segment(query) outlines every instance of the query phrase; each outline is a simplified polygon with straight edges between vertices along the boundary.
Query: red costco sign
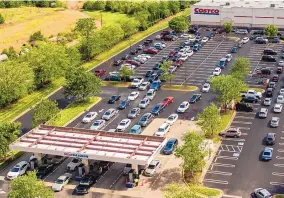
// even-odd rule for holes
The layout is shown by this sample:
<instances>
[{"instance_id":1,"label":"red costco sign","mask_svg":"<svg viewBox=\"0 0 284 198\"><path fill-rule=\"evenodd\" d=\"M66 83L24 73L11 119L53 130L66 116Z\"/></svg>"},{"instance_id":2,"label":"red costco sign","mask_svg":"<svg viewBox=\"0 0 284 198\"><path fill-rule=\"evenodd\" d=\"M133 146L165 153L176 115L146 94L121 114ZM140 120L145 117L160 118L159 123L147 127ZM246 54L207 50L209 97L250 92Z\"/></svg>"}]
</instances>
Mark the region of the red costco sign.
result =
<instances>
[{"instance_id":1,"label":"red costco sign","mask_svg":"<svg viewBox=\"0 0 284 198\"><path fill-rule=\"evenodd\" d=\"M213 9L199 8L195 8L194 10L194 14L199 14L214 15L219 15L220 12L219 9Z\"/></svg>"}]
</instances>

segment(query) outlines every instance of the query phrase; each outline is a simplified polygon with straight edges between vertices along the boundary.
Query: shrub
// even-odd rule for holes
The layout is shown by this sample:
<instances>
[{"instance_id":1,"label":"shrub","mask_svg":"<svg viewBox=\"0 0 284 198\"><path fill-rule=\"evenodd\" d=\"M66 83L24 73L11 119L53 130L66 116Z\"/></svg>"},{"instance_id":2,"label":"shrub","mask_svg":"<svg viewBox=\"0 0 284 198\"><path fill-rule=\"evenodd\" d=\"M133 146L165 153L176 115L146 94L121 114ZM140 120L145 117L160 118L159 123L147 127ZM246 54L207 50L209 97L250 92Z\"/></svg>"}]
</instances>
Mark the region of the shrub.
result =
<instances>
[{"instance_id":1,"label":"shrub","mask_svg":"<svg viewBox=\"0 0 284 198\"><path fill-rule=\"evenodd\" d=\"M0 24L4 24L5 22L5 20L3 16L2 15L1 13L0 15Z\"/></svg>"}]
</instances>

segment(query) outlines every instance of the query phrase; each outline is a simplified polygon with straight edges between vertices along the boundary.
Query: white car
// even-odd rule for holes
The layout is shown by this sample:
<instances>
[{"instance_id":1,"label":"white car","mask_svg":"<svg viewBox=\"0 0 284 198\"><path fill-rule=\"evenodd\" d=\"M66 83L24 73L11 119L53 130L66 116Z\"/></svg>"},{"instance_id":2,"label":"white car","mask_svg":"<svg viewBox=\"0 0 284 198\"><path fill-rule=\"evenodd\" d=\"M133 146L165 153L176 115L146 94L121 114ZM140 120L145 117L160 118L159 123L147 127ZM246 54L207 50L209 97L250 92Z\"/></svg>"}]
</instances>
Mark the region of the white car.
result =
<instances>
[{"instance_id":1,"label":"white car","mask_svg":"<svg viewBox=\"0 0 284 198\"><path fill-rule=\"evenodd\" d=\"M205 83L202 88L202 92L209 92L210 88L210 84L209 83Z\"/></svg>"},{"instance_id":2,"label":"white car","mask_svg":"<svg viewBox=\"0 0 284 198\"><path fill-rule=\"evenodd\" d=\"M182 48L186 50L187 53L190 49L190 46L184 46L186 47Z\"/></svg>"},{"instance_id":3,"label":"white car","mask_svg":"<svg viewBox=\"0 0 284 198\"><path fill-rule=\"evenodd\" d=\"M168 68L168 72L171 73L175 72L177 70L177 66L171 66Z\"/></svg>"},{"instance_id":4,"label":"white car","mask_svg":"<svg viewBox=\"0 0 284 198\"><path fill-rule=\"evenodd\" d=\"M241 42L246 43L249 41L249 37L244 37Z\"/></svg>"},{"instance_id":5,"label":"white car","mask_svg":"<svg viewBox=\"0 0 284 198\"><path fill-rule=\"evenodd\" d=\"M97 112L90 112L86 114L82 120L82 123L89 123L95 119L98 114Z\"/></svg>"},{"instance_id":6,"label":"white car","mask_svg":"<svg viewBox=\"0 0 284 198\"><path fill-rule=\"evenodd\" d=\"M118 110L111 108L109 109L103 114L102 119L106 120L107 122L109 120L118 113Z\"/></svg>"},{"instance_id":7,"label":"white car","mask_svg":"<svg viewBox=\"0 0 284 198\"><path fill-rule=\"evenodd\" d=\"M266 106L270 106L272 101L272 99L270 98L265 98L263 102L263 105Z\"/></svg>"},{"instance_id":8,"label":"white car","mask_svg":"<svg viewBox=\"0 0 284 198\"><path fill-rule=\"evenodd\" d=\"M128 100L134 101L133 100L137 99L138 95L139 97L139 92L133 92L128 96Z\"/></svg>"},{"instance_id":9,"label":"white car","mask_svg":"<svg viewBox=\"0 0 284 198\"><path fill-rule=\"evenodd\" d=\"M282 60L278 62L279 67L280 66L284 66L284 60L283 62Z\"/></svg>"},{"instance_id":10,"label":"white car","mask_svg":"<svg viewBox=\"0 0 284 198\"><path fill-rule=\"evenodd\" d=\"M20 162L13 167L7 174L6 178L10 180L12 180L26 173L27 170L30 166L28 162L26 161L22 161Z\"/></svg>"},{"instance_id":11,"label":"white car","mask_svg":"<svg viewBox=\"0 0 284 198\"><path fill-rule=\"evenodd\" d=\"M177 112L182 113L186 111L189 107L190 106L189 102L185 101L183 102L182 103L179 107L178 106Z\"/></svg>"},{"instance_id":12,"label":"white car","mask_svg":"<svg viewBox=\"0 0 284 198\"><path fill-rule=\"evenodd\" d=\"M262 188L258 188L254 190L254 193L257 198L272 198L272 194L267 190Z\"/></svg>"},{"instance_id":13,"label":"white car","mask_svg":"<svg viewBox=\"0 0 284 198\"><path fill-rule=\"evenodd\" d=\"M72 174L68 173L64 173L66 174L60 176L55 182L52 186L52 190L55 192L57 192L61 191L64 187L66 185L69 183L72 177Z\"/></svg>"},{"instance_id":14,"label":"white car","mask_svg":"<svg viewBox=\"0 0 284 198\"><path fill-rule=\"evenodd\" d=\"M213 71L213 75L215 76L219 76L221 73L221 68L218 67L214 69L216 70Z\"/></svg>"},{"instance_id":15,"label":"white car","mask_svg":"<svg viewBox=\"0 0 284 198\"><path fill-rule=\"evenodd\" d=\"M282 95L284 95L284 89L283 88L281 89L280 90L279 94Z\"/></svg>"},{"instance_id":16,"label":"white car","mask_svg":"<svg viewBox=\"0 0 284 198\"><path fill-rule=\"evenodd\" d=\"M171 114L167 119L165 122L172 126L177 120L178 118L178 114Z\"/></svg>"},{"instance_id":17,"label":"white car","mask_svg":"<svg viewBox=\"0 0 284 198\"><path fill-rule=\"evenodd\" d=\"M151 56L146 54L142 54L137 56L139 58L140 57L148 59L152 58L151 57Z\"/></svg>"},{"instance_id":18,"label":"white car","mask_svg":"<svg viewBox=\"0 0 284 198\"><path fill-rule=\"evenodd\" d=\"M154 136L157 136L162 137L166 135L169 131L170 129L170 125L167 123L163 123L158 129L155 133Z\"/></svg>"},{"instance_id":19,"label":"white car","mask_svg":"<svg viewBox=\"0 0 284 198\"><path fill-rule=\"evenodd\" d=\"M129 119L123 119L118 125L116 129L116 131L121 132L125 131L130 125L131 124L131 120Z\"/></svg>"},{"instance_id":20,"label":"white car","mask_svg":"<svg viewBox=\"0 0 284 198\"><path fill-rule=\"evenodd\" d=\"M179 60L186 61L188 58L189 57L187 53L183 54L182 54L180 58L179 59Z\"/></svg>"},{"instance_id":21,"label":"white car","mask_svg":"<svg viewBox=\"0 0 284 198\"><path fill-rule=\"evenodd\" d=\"M67 164L67 170L72 171L74 171L76 168L82 164L82 159L78 158L73 158L72 161Z\"/></svg>"},{"instance_id":22,"label":"white car","mask_svg":"<svg viewBox=\"0 0 284 198\"><path fill-rule=\"evenodd\" d=\"M187 54L189 57L193 55L193 51L191 50L190 49L187 53Z\"/></svg>"},{"instance_id":23,"label":"white car","mask_svg":"<svg viewBox=\"0 0 284 198\"><path fill-rule=\"evenodd\" d=\"M136 66L134 65L132 65L127 63L122 65L121 66L119 70L121 70L125 67L127 67L132 70L135 70Z\"/></svg>"},{"instance_id":24,"label":"white car","mask_svg":"<svg viewBox=\"0 0 284 198\"><path fill-rule=\"evenodd\" d=\"M143 82L138 88L138 90L143 91L147 89L150 85L150 82Z\"/></svg>"},{"instance_id":25,"label":"white car","mask_svg":"<svg viewBox=\"0 0 284 198\"><path fill-rule=\"evenodd\" d=\"M150 104L150 99L149 98L146 98L142 99L138 105L139 108L144 109Z\"/></svg>"},{"instance_id":26,"label":"white car","mask_svg":"<svg viewBox=\"0 0 284 198\"><path fill-rule=\"evenodd\" d=\"M284 96L282 95L278 95L277 100L276 98L276 103L279 103L283 104L284 102Z\"/></svg>"},{"instance_id":27,"label":"white car","mask_svg":"<svg viewBox=\"0 0 284 198\"><path fill-rule=\"evenodd\" d=\"M277 113L281 113L282 111L282 109L283 105L281 104L275 104L274 108L273 109L274 112Z\"/></svg>"},{"instance_id":28,"label":"white car","mask_svg":"<svg viewBox=\"0 0 284 198\"><path fill-rule=\"evenodd\" d=\"M232 59L232 55L231 54L227 54L225 57L229 63Z\"/></svg>"},{"instance_id":29,"label":"white car","mask_svg":"<svg viewBox=\"0 0 284 198\"><path fill-rule=\"evenodd\" d=\"M147 92L145 97L151 99L149 100L153 100L153 98L154 98L156 94L156 90L154 89L149 89L148 92Z\"/></svg>"},{"instance_id":30,"label":"white car","mask_svg":"<svg viewBox=\"0 0 284 198\"><path fill-rule=\"evenodd\" d=\"M181 55L186 54L186 52L190 49L183 48L179 50L178 54Z\"/></svg>"},{"instance_id":31,"label":"white car","mask_svg":"<svg viewBox=\"0 0 284 198\"><path fill-rule=\"evenodd\" d=\"M204 38L200 41L204 43L205 43L210 39L207 37L202 37Z\"/></svg>"},{"instance_id":32,"label":"white car","mask_svg":"<svg viewBox=\"0 0 284 198\"><path fill-rule=\"evenodd\" d=\"M97 120L91 125L90 129L93 130L99 130L103 128L105 126L106 122L105 120L99 119L101 120Z\"/></svg>"},{"instance_id":33,"label":"white car","mask_svg":"<svg viewBox=\"0 0 284 198\"><path fill-rule=\"evenodd\" d=\"M160 40L162 36L158 34L159 35L156 35L155 39L158 40Z\"/></svg>"},{"instance_id":34,"label":"white car","mask_svg":"<svg viewBox=\"0 0 284 198\"><path fill-rule=\"evenodd\" d=\"M183 34L179 37L184 38L189 38L189 34Z\"/></svg>"}]
</instances>

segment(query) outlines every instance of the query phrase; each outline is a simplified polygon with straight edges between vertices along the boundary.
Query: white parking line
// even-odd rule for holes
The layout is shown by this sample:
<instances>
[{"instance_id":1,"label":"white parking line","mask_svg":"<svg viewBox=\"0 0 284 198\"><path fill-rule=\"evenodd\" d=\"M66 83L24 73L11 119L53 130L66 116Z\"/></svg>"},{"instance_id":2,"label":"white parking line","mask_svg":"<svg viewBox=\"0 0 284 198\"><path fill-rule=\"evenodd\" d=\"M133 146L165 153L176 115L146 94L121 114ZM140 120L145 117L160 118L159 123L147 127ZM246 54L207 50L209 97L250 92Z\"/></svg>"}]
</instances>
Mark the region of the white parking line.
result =
<instances>
[{"instance_id":1,"label":"white parking line","mask_svg":"<svg viewBox=\"0 0 284 198\"><path fill-rule=\"evenodd\" d=\"M235 198L243 198L241 196L229 195L222 195L222 197Z\"/></svg>"},{"instance_id":2,"label":"white parking line","mask_svg":"<svg viewBox=\"0 0 284 198\"><path fill-rule=\"evenodd\" d=\"M218 159L222 159L233 160L238 160L238 157L222 156L216 156L214 161L215 163Z\"/></svg>"},{"instance_id":3,"label":"white parking line","mask_svg":"<svg viewBox=\"0 0 284 198\"><path fill-rule=\"evenodd\" d=\"M284 157L280 156L276 156L276 159L284 159Z\"/></svg>"},{"instance_id":4,"label":"white parking line","mask_svg":"<svg viewBox=\"0 0 284 198\"><path fill-rule=\"evenodd\" d=\"M270 182L270 185L275 185L280 186L278 185L283 186L284 184L284 183L276 182Z\"/></svg>"},{"instance_id":5,"label":"white parking line","mask_svg":"<svg viewBox=\"0 0 284 198\"><path fill-rule=\"evenodd\" d=\"M219 149L220 151L235 152L241 152L242 150L242 146L238 146L232 145L221 144Z\"/></svg>"},{"instance_id":6,"label":"white parking line","mask_svg":"<svg viewBox=\"0 0 284 198\"><path fill-rule=\"evenodd\" d=\"M284 173L273 172L272 175L279 176L284 176Z\"/></svg>"},{"instance_id":7,"label":"white parking line","mask_svg":"<svg viewBox=\"0 0 284 198\"><path fill-rule=\"evenodd\" d=\"M284 164L274 164L274 166L279 167L284 167Z\"/></svg>"},{"instance_id":8,"label":"white parking line","mask_svg":"<svg viewBox=\"0 0 284 198\"><path fill-rule=\"evenodd\" d=\"M123 170L120 174L114 181L110 186L111 189L112 187L119 179L123 174Z\"/></svg>"},{"instance_id":9,"label":"white parking line","mask_svg":"<svg viewBox=\"0 0 284 198\"><path fill-rule=\"evenodd\" d=\"M212 163L211 166L215 166L226 167L233 168L236 166L232 164L228 164L216 163Z\"/></svg>"},{"instance_id":10,"label":"white parking line","mask_svg":"<svg viewBox=\"0 0 284 198\"><path fill-rule=\"evenodd\" d=\"M284 143L279 143L279 145L284 145Z\"/></svg>"},{"instance_id":11,"label":"white parking line","mask_svg":"<svg viewBox=\"0 0 284 198\"><path fill-rule=\"evenodd\" d=\"M235 112L238 114L248 114L255 115L257 113L253 112Z\"/></svg>"},{"instance_id":12,"label":"white parking line","mask_svg":"<svg viewBox=\"0 0 284 198\"><path fill-rule=\"evenodd\" d=\"M252 122L248 122L238 121L232 121L232 123L245 124L245 125L248 124L252 124Z\"/></svg>"},{"instance_id":13,"label":"white parking line","mask_svg":"<svg viewBox=\"0 0 284 198\"><path fill-rule=\"evenodd\" d=\"M103 130L117 118L120 114L118 113L112 120L108 121L108 123L100 130Z\"/></svg>"},{"instance_id":14,"label":"white parking line","mask_svg":"<svg viewBox=\"0 0 284 198\"><path fill-rule=\"evenodd\" d=\"M279 149L276 151L280 152L284 152L284 150L283 149Z\"/></svg>"},{"instance_id":15,"label":"white parking line","mask_svg":"<svg viewBox=\"0 0 284 198\"><path fill-rule=\"evenodd\" d=\"M233 128L238 128L242 130L250 130L250 128L248 127L244 127L234 126L230 126Z\"/></svg>"},{"instance_id":16,"label":"white parking line","mask_svg":"<svg viewBox=\"0 0 284 198\"><path fill-rule=\"evenodd\" d=\"M203 182L213 183L222 184L228 184L228 181L217 180L209 179L204 179Z\"/></svg>"},{"instance_id":17,"label":"white parking line","mask_svg":"<svg viewBox=\"0 0 284 198\"><path fill-rule=\"evenodd\" d=\"M231 138L222 138L222 140L227 141L225 140L230 141L243 142L245 141L245 139L241 139ZM241 135L249 135L246 133L241 133Z\"/></svg>"},{"instance_id":18,"label":"white parking line","mask_svg":"<svg viewBox=\"0 0 284 198\"><path fill-rule=\"evenodd\" d=\"M254 117L250 117L242 116L235 116L235 118L248 119L254 119Z\"/></svg>"},{"instance_id":19,"label":"white parking line","mask_svg":"<svg viewBox=\"0 0 284 198\"><path fill-rule=\"evenodd\" d=\"M228 176L232 176L232 173L228 172L214 171L207 171L207 174L214 174Z\"/></svg>"}]
</instances>

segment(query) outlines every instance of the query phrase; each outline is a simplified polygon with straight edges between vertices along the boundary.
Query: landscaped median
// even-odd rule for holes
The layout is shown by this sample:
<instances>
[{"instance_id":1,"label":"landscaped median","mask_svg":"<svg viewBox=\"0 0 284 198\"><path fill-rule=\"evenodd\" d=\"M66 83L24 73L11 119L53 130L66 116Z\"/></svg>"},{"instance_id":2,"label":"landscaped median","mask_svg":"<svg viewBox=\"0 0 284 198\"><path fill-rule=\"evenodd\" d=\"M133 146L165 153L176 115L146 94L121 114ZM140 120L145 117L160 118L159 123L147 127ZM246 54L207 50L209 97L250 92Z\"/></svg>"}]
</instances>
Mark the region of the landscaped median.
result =
<instances>
[{"instance_id":1,"label":"landscaped median","mask_svg":"<svg viewBox=\"0 0 284 198\"><path fill-rule=\"evenodd\" d=\"M284 195L279 195L281 194L277 195L274 195L273 198L284 198Z\"/></svg>"},{"instance_id":2,"label":"landscaped median","mask_svg":"<svg viewBox=\"0 0 284 198\"><path fill-rule=\"evenodd\" d=\"M194 86L190 86L178 85L163 85L161 89L163 90L167 90L180 91L194 91L198 90L198 87Z\"/></svg>"},{"instance_id":3,"label":"landscaped median","mask_svg":"<svg viewBox=\"0 0 284 198\"><path fill-rule=\"evenodd\" d=\"M127 82L113 81L104 81L103 84L103 86L107 86L120 87L129 87L131 84L131 82Z\"/></svg>"},{"instance_id":4,"label":"landscaped median","mask_svg":"<svg viewBox=\"0 0 284 198\"><path fill-rule=\"evenodd\" d=\"M222 191L221 191L217 189L205 187L200 185L201 186L195 185L189 185L189 187L192 191L204 196L209 197L217 197L221 195L222 195Z\"/></svg>"},{"instance_id":5,"label":"landscaped median","mask_svg":"<svg viewBox=\"0 0 284 198\"><path fill-rule=\"evenodd\" d=\"M98 97L90 97L90 99L83 102L76 102L72 103L64 109L60 111L56 117L46 123L47 125L60 126L65 126L84 113L89 109L95 105L99 102L100 102L102 98Z\"/></svg>"}]
</instances>

